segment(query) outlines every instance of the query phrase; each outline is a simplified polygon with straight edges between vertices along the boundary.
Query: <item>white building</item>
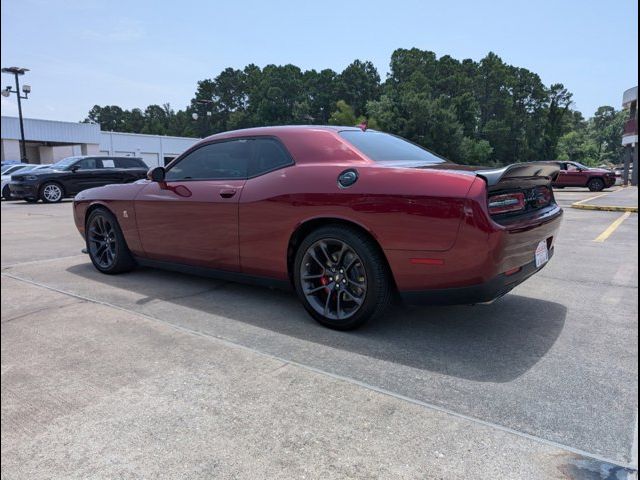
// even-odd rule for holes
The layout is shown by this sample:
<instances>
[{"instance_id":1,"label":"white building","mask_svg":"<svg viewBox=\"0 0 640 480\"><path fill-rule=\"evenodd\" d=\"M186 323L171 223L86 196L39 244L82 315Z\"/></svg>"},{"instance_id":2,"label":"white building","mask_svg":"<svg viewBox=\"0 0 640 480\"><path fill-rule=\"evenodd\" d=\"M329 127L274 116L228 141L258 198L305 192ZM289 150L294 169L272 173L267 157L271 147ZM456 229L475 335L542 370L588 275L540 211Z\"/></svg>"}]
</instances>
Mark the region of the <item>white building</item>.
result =
<instances>
[{"instance_id":1,"label":"white building","mask_svg":"<svg viewBox=\"0 0 640 480\"><path fill-rule=\"evenodd\" d=\"M631 185L638 185L638 87L636 86L624 92L622 105L627 112L627 119L624 125L622 140L622 144L625 148L623 158L624 165L623 182L626 185L629 179L629 171L631 171Z\"/></svg>"},{"instance_id":2,"label":"white building","mask_svg":"<svg viewBox=\"0 0 640 480\"><path fill-rule=\"evenodd\" d=\"M26 153L30 163L51 163L66 157L76 155L118 155L139 156L150 166L165 165L200 139L194 138L112 132L103 132L98 124L65 122L33 119L24 119ZM1 116L0 134L1 146L0 150L1 160L19 160L21 156L19 143L20 135L19 119L15 117Z\"/></svg>"}]
</instances>

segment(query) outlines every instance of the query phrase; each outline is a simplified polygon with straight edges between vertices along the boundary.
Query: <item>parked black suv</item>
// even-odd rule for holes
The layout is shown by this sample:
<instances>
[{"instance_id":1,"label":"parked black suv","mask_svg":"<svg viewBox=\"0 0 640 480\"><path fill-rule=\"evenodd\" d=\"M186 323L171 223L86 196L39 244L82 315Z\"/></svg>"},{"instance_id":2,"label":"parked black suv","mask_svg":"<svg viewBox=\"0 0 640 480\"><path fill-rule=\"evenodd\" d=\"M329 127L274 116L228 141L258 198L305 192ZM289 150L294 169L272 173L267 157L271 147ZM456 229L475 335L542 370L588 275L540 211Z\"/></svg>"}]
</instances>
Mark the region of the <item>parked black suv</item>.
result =
<instances>
[{"instance_id":1,"label":"parked black suv","mask_svg":"<svg viewBox=\"0 0 640 480\"><path fill-rule=\"evenodd\" d=\"M29 202L35 202L39 199L47 203L53 203L61 201L65 197L71 197L85 189L118 183L129 183L146 177L148 168L141 158L133 157L91 156L76 156L63 159L53 164L47 169L12 175L10 184L11 198L16 199L23 199Z\"/></svg>"}]
</instances>

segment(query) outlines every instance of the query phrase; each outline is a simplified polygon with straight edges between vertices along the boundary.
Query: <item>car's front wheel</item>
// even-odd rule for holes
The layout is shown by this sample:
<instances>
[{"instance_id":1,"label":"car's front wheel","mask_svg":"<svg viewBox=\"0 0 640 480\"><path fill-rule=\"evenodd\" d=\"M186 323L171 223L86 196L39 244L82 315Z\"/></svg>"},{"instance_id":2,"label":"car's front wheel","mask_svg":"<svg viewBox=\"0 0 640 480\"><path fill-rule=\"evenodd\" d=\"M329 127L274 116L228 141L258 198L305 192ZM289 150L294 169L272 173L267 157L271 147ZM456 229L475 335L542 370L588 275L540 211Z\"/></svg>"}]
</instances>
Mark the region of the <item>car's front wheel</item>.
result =
<instances>
[{"instance_id":1,"label":"car's front wheel","mask_svg":"<svg viewBox=\"0 0 640 480\"><path fill-rule=\"evenodd\" d=\"M347 226L335 225L320 228L314 231L304 239L297 250L294 266L294 283L297 293L305 308L315 320L326 326L340 330L347 330L355 328L384 312L389 304L391 296L391 283L386 261L374 241L358 230Z\"/></svg>"},{"instance_id":2,"label":"car's front wheel","mask_svg":"<svg viewBox=\"0 0 640 480\"><path fill-rule=\"evenodd\" d=\"M2 198L6 200L10 200L11 199L11 195L9 186L7 183L2 189Z\"/></svg>"},{"instance_id":3,"label":"car's front wheel","mask_svg":"<svg viewBox=\"0 0 640 480\"><path fill-rule=\"evenodd\" d=\"M53 182L48 182L43 185L40 190L40 198L43 202L48 203L56 203L61 201L64 196L64 192L62 186L57 183Z\"/></svg>"},{"instance_id":4,"label":"car's front wheel","mask_svg":"<svg viewBox=\"0 0 640 480\"><path fill-rule=\"evenodd\" d=\"M108 274L115 274L131 271L135 266L135 261L129 250L122 232L114 215L104 208L98 208L92 211L87 220L85 234L87 251L93 264L100 272Z\"/></svg>"},{"instance_id":5,"label":"car's front wheel","mask_svg":"<svg viewBox=\"0 0 640 480\"><path fill-rule=\"evenodd\" d=\"M604 189L605 185L604 181L600 178L593 178L589 180L588 185L587 185L590 191L598 192Z\"/></svg>"}]
</instances>

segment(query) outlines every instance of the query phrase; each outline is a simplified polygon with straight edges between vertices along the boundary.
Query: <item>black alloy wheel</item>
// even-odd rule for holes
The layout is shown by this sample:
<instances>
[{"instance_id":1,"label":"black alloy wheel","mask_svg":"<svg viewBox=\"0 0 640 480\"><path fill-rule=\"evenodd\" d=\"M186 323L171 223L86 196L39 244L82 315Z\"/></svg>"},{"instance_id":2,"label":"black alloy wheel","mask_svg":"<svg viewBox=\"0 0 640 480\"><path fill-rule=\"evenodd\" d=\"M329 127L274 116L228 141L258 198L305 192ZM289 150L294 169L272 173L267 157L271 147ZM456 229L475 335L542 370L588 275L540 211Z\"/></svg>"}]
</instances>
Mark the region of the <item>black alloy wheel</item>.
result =
<instances>
[{"instance_id":1,"label":"black alloy wheel","mask_svg":"<svg viewBox=\"0 0 640 480\"><path fill-rule=\"evenodd\" d=\"M605 188L605 184L603 180L600 178L593 178L589 180L588 185L589 190L597 192L597 191L601 191Z\"/></svg>"},{"instance_id":2,"label":"black alloy wheel","mask_svg":"<svg viewBox=\"0 0 640 480\"><path fill-rule=\"evenodd\" d=\"M91 261L98 270L104 273L111 274L126 272L131 270L135 266L135 262L127 246L121 230L114 216L105 209L100 208L93 211L87 220L86 229L86 240L87 248Z\"/></svg>"},{"instance_id":3,"label":"black alloy wheel","mask_svg":"<svg viewBox=\"0 0 640 480\"><path fill-rule=\"evenodd\" d=\"M375 243L362 232L346 226L329 226L312 232L301 244L296 255L294 283L298 294L308 312L323 325L342 330L353 329L383 312L388 305L391 292L388 271L385 260Z\"/></svg>"}]
</instances>

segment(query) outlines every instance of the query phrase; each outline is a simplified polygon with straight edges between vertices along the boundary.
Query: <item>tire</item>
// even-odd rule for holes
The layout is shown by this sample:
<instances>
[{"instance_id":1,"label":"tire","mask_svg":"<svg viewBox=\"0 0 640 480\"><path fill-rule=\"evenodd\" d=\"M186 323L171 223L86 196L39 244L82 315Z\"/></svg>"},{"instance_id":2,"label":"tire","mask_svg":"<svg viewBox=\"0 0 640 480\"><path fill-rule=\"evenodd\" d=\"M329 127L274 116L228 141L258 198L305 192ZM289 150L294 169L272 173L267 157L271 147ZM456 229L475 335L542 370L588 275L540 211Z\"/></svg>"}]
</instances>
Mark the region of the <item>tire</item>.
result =
<instances>
[{"instance_id":1,"label":"tire","mask_svg":"<svg viewBox=\"0 0 640 480\"><path fill-rule=\"evenodd\" d=\"M39 198L45 203L57 203L61 201L64 197L64 191L63 187L59 184L55 182L46 182L40 189Z\"/></svg>"},{"instance_id":2,"label":"tire","mask_svg":"<svg viewBox=\"0 0 640 480\"><path fill-rule=\"evenodd\" d=\"M591 192L597 192L601 191L605 188L605 184L603 180L600 178L591 178L588 182L587 186Z\"/></svg>"},{"instance_id":3,"label":"tire","mask_svg":"<svg viewBox=\"0 0 640 480\"><path fill-rule=\"evenodd\" d=\"M4 186L1 193L2 194L2 198L6 200L10 200L11 199L11 195L9 186L8 184Z\"/></svg>"},{"instance_id":4,"label":"tire","mask_svg":"<svg viewBox=\"0 0 640 480\"><path fill-rule=\"evenodd\" d=\"M389 305L392 293L390 275L385 258L373 240L355 228L339 225L329 225L311 232L301 243L296 252L293 277L296 292L304 307L313 318L323 325L336 330L352 330L383 313Z\"/></svg>"},{"instance_id":5,"label":"tire","mask_svg":"<svg viewBox=\"0 0 640 480\"><path fill-rule=\"evenodd\" d=\"M92 211L87 220L85 230L86 248L90 258L96 269L105 274L116 274L131 271L136 265L135 261L129 250L124 237L115 216L110 212L103 208L98 208Z\"/></svg>"}]
</instances>

